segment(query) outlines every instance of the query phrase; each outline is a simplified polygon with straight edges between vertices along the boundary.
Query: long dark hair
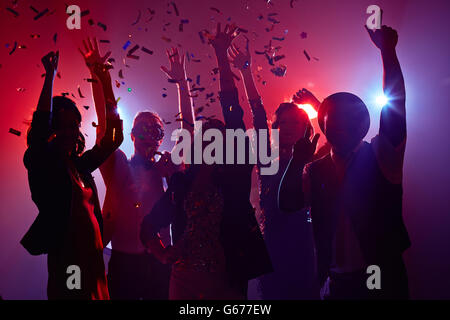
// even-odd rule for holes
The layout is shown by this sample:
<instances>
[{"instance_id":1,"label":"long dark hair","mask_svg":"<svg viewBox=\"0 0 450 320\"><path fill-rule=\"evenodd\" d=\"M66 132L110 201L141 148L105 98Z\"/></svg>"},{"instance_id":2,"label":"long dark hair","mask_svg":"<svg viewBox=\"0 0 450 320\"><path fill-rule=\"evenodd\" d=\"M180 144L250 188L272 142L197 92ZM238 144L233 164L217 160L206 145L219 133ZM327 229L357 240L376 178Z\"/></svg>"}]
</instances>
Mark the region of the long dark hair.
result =
<instances>
[{"instance_id":1,"label":"long dark hair","mask_svg":"<svg viewBox=\"0 0 450 320\"><path fill-rule=\"evenodd\" d=\"M77 121L81 123L82 118L81 114L76 105L74 101L64 96L55 96L52 100L52 115L50 125L50 130L48 134L48 139L52 136L55 131L56 125L56 119L55 115L61 111L71 111L76 115ZM85 139L80 130L79 132L75 148L72 155L77 156L81 155L85 148ZM27 137L27 145L29 146L33 137L33 129L31 125L28 130Z\"/></svg>"}]
</instances>

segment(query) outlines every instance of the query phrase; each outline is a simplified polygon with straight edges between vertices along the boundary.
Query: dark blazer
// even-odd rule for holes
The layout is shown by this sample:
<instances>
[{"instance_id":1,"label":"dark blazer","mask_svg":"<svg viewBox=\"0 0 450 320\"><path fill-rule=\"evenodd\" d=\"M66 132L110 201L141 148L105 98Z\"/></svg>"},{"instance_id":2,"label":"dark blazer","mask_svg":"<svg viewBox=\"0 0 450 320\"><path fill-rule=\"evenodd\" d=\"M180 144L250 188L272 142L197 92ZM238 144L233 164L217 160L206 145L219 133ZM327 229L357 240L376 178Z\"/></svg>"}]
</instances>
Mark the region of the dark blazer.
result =
<instances>
[{"instance_id":1,"label":"dark blazer","mask_svg":"<svg viewBox=\"0 0 450 320\"><path fill-rule=\"evenodd\" d=\"M39 211L38 216L20 242L30 254L35 255L45 254L57 251L63 243L68 228L72 205L72 184L68 167L65 162L58 154L54 144L49 142L51 114L50 112L36 111L33 116L28 142L29 146L24 155L24 164L28 171L28 178L32 198ZM94 212L102 232L102 217L95 183L91 173L105 161L111 153L119 147L123 140L122 120L107 120L106 132L100 143L81 155L73 158L76 169L82 178L93 190L96 199Z\"/></svg>"}]
</instances>

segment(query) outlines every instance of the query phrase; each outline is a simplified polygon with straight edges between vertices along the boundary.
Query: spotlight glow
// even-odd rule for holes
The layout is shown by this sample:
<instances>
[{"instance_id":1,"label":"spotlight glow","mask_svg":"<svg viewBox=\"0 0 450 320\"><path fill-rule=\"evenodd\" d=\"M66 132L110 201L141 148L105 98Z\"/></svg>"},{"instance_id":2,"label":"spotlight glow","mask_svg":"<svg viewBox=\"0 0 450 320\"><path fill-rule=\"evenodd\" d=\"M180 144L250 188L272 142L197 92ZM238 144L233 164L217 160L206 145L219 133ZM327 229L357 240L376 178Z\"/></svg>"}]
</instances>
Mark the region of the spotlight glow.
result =
<instances>
[{"instance_id":1,"label":"spotlight glow","mask_svg":"<svg viewBox=\"0 0 450 320\"><path fill-rule=\"evenodd\" d=\"M377 97L376 100L377 105L381 107L384 107L389 101L388 97L385 96L385 95L381 95Z\"/></svg>"},{"instance_id":2,"label":"spotlight glow","mask_svg":"<svg viewBox=\"0 0 450 320\"><path fill-rule=\"evenodd\" d=\"M309 104L298 104L297 106L301 109L302 109L307 113L310 120L317 118L318 114L316 110Z\"/></svg>"}]
</instances>

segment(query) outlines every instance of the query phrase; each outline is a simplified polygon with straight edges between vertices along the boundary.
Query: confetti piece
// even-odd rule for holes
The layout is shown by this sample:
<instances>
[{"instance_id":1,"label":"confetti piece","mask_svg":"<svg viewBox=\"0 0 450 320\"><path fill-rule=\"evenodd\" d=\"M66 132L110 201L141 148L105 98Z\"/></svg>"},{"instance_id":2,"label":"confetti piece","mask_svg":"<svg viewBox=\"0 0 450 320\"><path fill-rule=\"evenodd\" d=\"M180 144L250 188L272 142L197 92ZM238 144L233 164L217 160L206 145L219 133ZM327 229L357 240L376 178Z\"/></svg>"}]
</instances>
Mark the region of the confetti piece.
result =
<instances>
[{"instance_id":1,"label":"confetti piece","mask_svg":"<svg viewBox=\"0 0 450 320\"><path fill-rule=\"evenodd\" d=\"M14 128L10 128L9 131L9 133L14 134L14 135L19 136L21 135L21 131L13 129Z\"/></svg>"},{"instance_id":2,"label":"confetti piece","mask_svg":"<svg viewBox=\"0 0 450 320\"><path fill-rule=\"evenodd\" d=\"M130 88L127 89L129 93L130 92L133 90Z\"/></svg>"},{"instance_id":3,"label":"confetti piece","mask_svg":"<svg viewBox=\"0 0 450 320\"><path fill-rule=\"evenodd\" d=\"M89 106L83 106L87 111L89 108Z\"/></svg>"},{"instance_id":4,"label":"confetti piece","mask_svg":"<svg viewBox=\"0 0 450 320\"><path fill-rule=\"evenodd\" d=\"M274 74L274 75L280 77L284 77L286 73L287 69L287 67L283 65L276 67L269 70Z\"/></svg>"},{"instance_id":5,"label":"confetti piece","mask_svg":"<svg viewBox=\"0 0 450 320\"><path fill-rule=\"evenodd\" d=\"M179 32L183 32L183 25L181 22L179 25Z\"/></svg>"},{"instance_id":6,"label":"confetti piece","mask_svg":"<svg viewBox=\"0 0 450 320\"><path fill-rule=\"evenodd\" d=\"M120 82L117 80L115 80L115 84L117 88L120 88Z\"/></svg>"},{"instance_id":7,"label":"confetti piece","mask_svg":"<svg viewBox=\"0 0 450 320\"><path fill-rule=\"evenodd\" d=\"M61 79L61 75L60 72L57 72L57 76L60 80Z\"/></svg>"},{"instance_id":8,"label":"confetti piece","mask_svg":"<svg viewBox=\"0 0 450 320\"><path fill-rule=\"evenodd\" d=\"M17 90L16 88L17 92L23 92L27 89L23 88L17 88Z\"/></svg>"},{"instance_id":9,"label":"confetti piece","mask_svg":"<svg viewBox=\"0 0 450 320\"><path fill-rule=\"evenodd\" d=\"M85 10L81 12L80 15L82 17L83 17L89 14L91 12L89 10Z\"/></svg>"},{"instance_id":10,"label":"confetti piece","mask_svg":"<svg viewBox=\"0 0 450 320\"><path fill-rule=\"evenodd\" d=\"M35 19L33 20L37 20L50 11L49 10L47 7L45 10L41 12L33 18Z\"/></svg>"},{"instance_id":11,"label":"confetti piece","mask_svg":"<svg viewBox=\"0 0 450 320\"><path fill-rule=\"evenodd\" d=\"M171 42L171 39L164 36L162 36L162 40L163 40L169 43Z\"/></svg>"},{"instance_id":12,"label":"confetti piece","mask_svg":"<svg viewBox=\"0 0 450 320\"><path fill-rule=\"evenodd\" d=\"M99 40L100 43L110 43L110 40Z\"/></svg>"},{"instance_id":13,"label":"confetti piece","mask_svg":"<svg viewBox=\"0 0 450 320\"><path fill-rule=\"evenodd\" d=\"M14 45L13 49L9 52L9 55L12 55L15 51L17 47L17 43L15 40Z\"/></svg>"},{"instance_id":14,"label":"confetti piece","mask_svg":"<svg viewBox=\"0 0 450 320\"><path fill-rule=\"evenodd\" d=\"M140 48L140 47L139 45L135 45L133 48L128 51L127 56L133 55L134 52Z\"/></svg>"},{"instance_id":15,"label":"confetti piece","mask_svg":"<svg viewBox=\"0 0 450 320\"><path fill-rule=\"evenodd\" d=\"M32 6L30 6L30 9L36 13L38 14L40 12Z\"/></svg>"},{"instance_id":16,"label":"confetti piece","mask_svg":"<svg viewBox=\"0 0 450 320\"><path fill-rule=\"evenodd\" d=\"M141 50L146 53L152 55L153 55L153 51L150 50L144 47L142 47Z\"/></svg>"},{"instance_id":17,"label":"confetti piece","mask_svg":"<svg viewBox=\"0 0 450 320\"><path fill-rule=\"evenodd\" d=\"M200 85L200 75L197 75L196 80L197 85Z\"/></svg>"},{"instance_id":18,"label":"confetti piece","mask_svg":"<svg viewBox=\"0 0 450 320\"><path fill-rule=\"evenodd\" d=\"M306 39L307 37L307 33L306 32L302 32L300 35L302 39Z\"/></svg>"},{"instance_id":19,"label":"confetti piece","mask_svg":"<svg viewBox=\"0 0 450 320\"><path fill-rule=\"evenodd\" d=\"M8 7L9 8L6 8L8 11L12 13L15 17L16 19L19 15L20 14L16 11Z\"/></svg>"},{"instance_id":20,"label":"confetti piece","mask_svg":"<svg viewBox=\"0 0 450 320\"><path fill-rule=\"evenodd\" d=\"M92 122L92 126L95 128L98 126L95 122Z\"/></svg>"},{"instance_id":21,"label":"confetti piece","mask_svg":"<svg viewBox=\"0 0 450 320\"><path fill-rule=\"evenodd\" d=\"M57 39L57 33L55 33L53 37L53 40L56 45Z\"/></svg>"},{"instance_id":22,"label":"confetti piece","mask_svg":"<svg viewBox=\"0 0 450 320\"><path fill-rule=\"evenodd\" d=\"M125 78L123 76L122 68L119 72L119 74L118 74L121 79Z\"/></svg>"},{"instance_id":23,"label":"confetti piece","mask_svg":"<svg viewBox=\"0 0 450 320\"><path fill-rule=\"evenodd\" d=\"M308 61L312 60L311 59L309 55L306 51L305 49L304 52L303 52Z\"/></svg>"},{"instance_id":24,"label":"confetti piece","mask_svg":"<svg viewBox=\"0 0 450 320\"><path fill-rule=\"evenodd\" d=\"M201 113L204 109L203 105L202 107L199 107L196 111L197 113Z\"/></svg>"},{"instance_id":25,"label":"confetti piece","mask_svg":"<svg viewBox=\"0 0 450 320\"><path fill-rule=\"evenodd\" d=\"M89 25L91 26L95 24L93 19L89 19L88 22Z\"/></svg>"},{"instance_id":26,"label":"confetti piece","mask_svg":"<svg viewBox=\"0 0 450 320\"><path fill-rule=\"evenodd\" d=\"M176 16L179 16L179 12L177 7L175 3L176 2L171 2L172 7L173 6Z\"/></svg>"},{"instance_id":27,"label":"confetti piece","mask_svg":"<svg viewBox=\"0 0 450 320\"><path fill-rule=\"evenodd\" d=\"M68 92L63 92L60 94L64 97L70 95Z\"/></svg>"},{"instance_id":28,"label":"confetti piece","mask_svg":"<svg viewBox=\"0 0 450 320\"><path fill-rule=\"evenodd\" d=\"M131 24L133 26L137 24L140 20L142 12L141 11L140 9L138 12L138 16L136 20L136 21Z\"/></svg>"},{"instance_id":29,"label":"confetti piece","mask_svg":"<svg viewBox=\"0 0 450 320\"><path fill-rule=\"evenodd\" d=\"M107 26L104 24L100 22L98 22L97 25L103 29L105 32L107 30Z\"/></svg>"},{"instance_id":30,"label":"confetti piece","mask_svg":"<svg viewBox=\"0 0 450 320\"><path fill-rule=\"evenodd\" d=\"M203 45L204 43L205 45L205 40L202 32L200 32L202 31L198 32L200 39Z\"/></svg>"},{"instance_id":31,"label":"confetti piece","mask_svg":"<svg viewBox=\"0 0 450 320\"><path fill-rule=\"evenodd\" d=\"M279 55L277 56L276 56L272 59L276 62L286 57L284 56L286 55Z\"/></svg>"},{"instance_id":32,"label":"confetti piece","mask_svg":"<svg viewBox=\"0 0 450 320\"><path fill-rule=\"evenodd\" d=\"M138 60L141 58L139 56L133 55L127 55L127 58L136 59L134 60ZM128 64L127 67L129 67Z\"/></svg>"},{"instance_id":33,"label":"confetti piece","mask_svg":"<svg viewBox=\"0 0 450 320\"><path fill-rule=\"evenodd\" d=\"M164 98L168 97L167 96L167 94L163 93L162 96Z\"/></svg>"},{"instance_id":34,"label":"confetti piece","mask_svg":"<svg viewBox=\"0 0 450 320\"><path fill-rule=\"evenodd\" d=\"M78 95L79 93L80 98L86 98L82 95L80 85L78 85L77 89L78 91Z\"/></svg>"},{"instance_id":35,"label":"confetti piece","mask_svg":"<svg viewBox=\"0 0 450 320\"><path fill-rule=\"evenodd\" d=\"M95 83L99 82L95 79L87 78L88 79L83 79L90 83Z\"/></svg>"},{"instance_id":36,"label":"confetti piece","mask_svg":"<svg viewBox=\"0 0 450 320\"><path fill-rule=\"evenodd\" d=\"M210 10L217 12L218 14L222 14L220 10L216 8L212 7L210 7Z\"/></svg>"},{"instance_id":37,"label":"confetti piece","mask_svg":"<svg viewBox=\"0 0 450 320\"><path fill-rule=\"evenodd\" d=\"M285 37L272 37L273 40L282 41L286 40L285 39Z\"/></svg>"},{"instance_id":38,"label":"confetti piece","mask_svg":"<svg viewBox=\"0 0 450 320\"><path fill-rule=\"evenodd\" d=\"M29 36L33 39L37 39L40 38L40 35L38 34L32 34Z\"/></svg>"}]
</instances>

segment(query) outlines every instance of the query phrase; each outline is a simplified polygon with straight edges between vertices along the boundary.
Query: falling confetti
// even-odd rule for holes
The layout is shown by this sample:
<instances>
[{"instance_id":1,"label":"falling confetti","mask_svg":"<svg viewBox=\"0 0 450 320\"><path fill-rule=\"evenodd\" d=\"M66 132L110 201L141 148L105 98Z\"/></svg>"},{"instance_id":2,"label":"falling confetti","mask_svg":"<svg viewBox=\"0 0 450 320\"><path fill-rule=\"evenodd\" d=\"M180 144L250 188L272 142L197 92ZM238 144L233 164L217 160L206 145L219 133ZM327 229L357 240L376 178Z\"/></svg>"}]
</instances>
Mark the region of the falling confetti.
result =
<instances>
[{"instance_id":1,"label":"falling confetti","mask_svg":"<svg viewBox=\"0 0 450 320\"><path fill-rule=\"evenodd\" d=\"M17 136L20 136L21 135L21 131L11 128L9 129L9 133L13 134Z\"/></svg>"},{"instance_id":2,"label":"falling confetti","mask_svg":"<svg viewBox=\"0 0 450 320\"><path fill-rule=\"evenodd\" d=\"M98 22L97 25L103 29L105 32L107 30L107 26L104 24L100 22Z\"/></svg>"},{"instance_id":3,"label":"falling confetti","mask_svg":"<svg viewBox=\"0 0 450 320\"><path fill-rule=\"evenodd\" d=\"M12 13L15 17L16 19L19 15L20 14L16 11L10 8L6 8L8 11Z\"/></svg>"},{"instance_id":4,"label":"falling confetti","mask_svg":"<svg viewBox=\"0 0 450 320\"><path fill-rule=\"evenodd\" d=\"M17 47L17 43L15 40L14 45L13 49L9 52L9 55L12 55L15 51Z\"/></svg>"},{"instance_id":5,"label":"falling confetti","mask_svg":"<svg viewBox=\"0 0 450 320\"><path fill-rule=\"evenodd\" d=\"M133 26L137 24L140 20L142 12L140 11L142 10L139 10L137 19L136 20L136 21L131 24Z\"/></svg>"},{"instance_id":6,"label":"falling confetti","mask_svg":"<svg viewBox=\"0 0 450 320\"><path fill-rule=\"evenodd\" d=\"M144 47L142 47L141 50L146 53L152 55L153 55L153 51L150 50Z\"/></svg>"},{"instance_id":7,"label":"falling confetti","mask_svg":"<svg viewBox=\"0 0 450 320\"><path fill-rule=\"evenodd\" d=\"M283 65L280 65L280 66L270 69L271 72L276 76L280 77L284 77L286 73L287 69L287 67Z\"/></svg>"},{"instance_id":8,"label":"falling confetti","mask_svg":"<svg viewBox=\"0 0 450 320\"><path fill-rule=\"evenodd\" d=\"M80 98L86 98L82 95L80 85L78 85L77 89L78 91L78 95L79 93Z\"/></svg>"},{"instance_id":9,"label":"falling confetti","mask_svg":"<svg viewBox=\"0 0 450 320\"><path fill-rule=\"evenodd\" d=\"M312 60L311 59L309 55L306 51L305 49L304 52L303 52L308 61Z\"/></svg>"},{"instance_id":10,"label":"falling confetti","mask_svg":"<svg viewBox=\"0 0 450 320\"><path fill-rule=\"evenodd\" d=\"M33 18L35 19L33 20L37 20L50 11L49 10L47 7L45 10L41 12Z\"/></svg>"}]
</instances>

